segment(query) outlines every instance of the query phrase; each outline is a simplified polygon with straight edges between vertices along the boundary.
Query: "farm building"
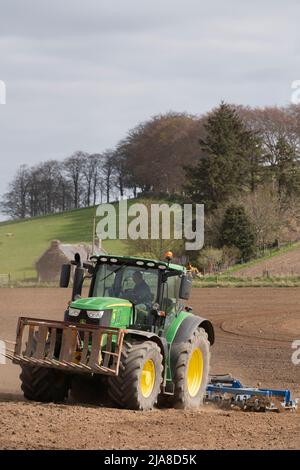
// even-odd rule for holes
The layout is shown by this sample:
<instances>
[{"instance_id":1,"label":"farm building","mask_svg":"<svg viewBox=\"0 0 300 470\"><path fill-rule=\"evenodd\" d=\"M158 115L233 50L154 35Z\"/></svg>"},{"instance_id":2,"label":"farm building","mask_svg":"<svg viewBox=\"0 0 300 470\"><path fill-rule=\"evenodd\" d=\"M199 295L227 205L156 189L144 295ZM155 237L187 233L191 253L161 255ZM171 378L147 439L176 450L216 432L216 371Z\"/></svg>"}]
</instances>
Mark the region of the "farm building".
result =
<instances>
[{"instance_id":1,"label":"farm building","mask_svg":"<svg viewBox=\"0 0 300 470\"><path fill-rule=\"evenodd\" d=\"M80 254L82 261L86 261L92 253L92 247L85 244L63 244L58 240L53 240L48 248L37 261L35 264L39 282L53 282L58 280L60 276L61 266L73 259L76 253ZM105 251L98 246L95 250L95 254L99 254Z\"/></svg>"}]
</instances>

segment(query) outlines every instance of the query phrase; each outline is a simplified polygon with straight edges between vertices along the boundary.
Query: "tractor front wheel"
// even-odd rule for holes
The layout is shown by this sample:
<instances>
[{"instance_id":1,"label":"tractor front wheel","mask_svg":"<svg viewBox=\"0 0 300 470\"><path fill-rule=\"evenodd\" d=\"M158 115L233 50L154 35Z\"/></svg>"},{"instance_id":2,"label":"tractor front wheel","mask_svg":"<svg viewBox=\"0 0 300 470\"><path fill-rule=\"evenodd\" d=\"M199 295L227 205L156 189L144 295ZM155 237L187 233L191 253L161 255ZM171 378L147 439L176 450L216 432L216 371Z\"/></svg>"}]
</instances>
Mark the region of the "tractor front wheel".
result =
<instances>
[{"instance_id":1,"label":"tractor front wheel","mask_svg":"<svg viewBox=\"0 0 300 470\"><path fill-rule=\"evenodd\" d=\"M208 380L210 357L210 344L208 340L207 334L204 329L198 328L193 334L190 339L181 345L175 368L174 381L175 389L173 405L177 408L190 409L195 409L202 405Z\"/></svg>"},{"instance_id":2,"label":"tractor front wheel","mask_svg":"<svg viewBox=\"0 0 300 470\"><path fill-rule=\"evenodd\" d=\"M24 397L31 401L48 402L62 402L67 398L70 385L70 377L63 372L56 370L37 366L22 365L22 370L20 375L21 383L21 388L24 394Z\"/></svg>"},{"instance_id":3,"label":"tractor front wheel","mask_svg":"<svg viewBox=\"0 0 300 470\"><path fill-rule=\"evenodd\" d=\"M123 408L141 410L149 410L153 408L157 402L158 396L160 392L163 375L162 355L159 346L155 343L151 341L139 342L130 342L126 341L123 345L118 376L108 378L109 394L113 401Z\"/></svg>"},{"instance_id":4,"label":"tractor front wheel","mask_svg":"<svg viewBox=\"0 0 300 470\"><path fill-rule=\"evenodd\" d=\"M68 396L71 383L71 376L59 370L44 367L34 366L23 364L21 367L21 372L20 377L22 390L25 398L32 401L47 402L63 402ZM37 339L34 337L32 350L36 351Z\"/></svg>"}]
</instances>

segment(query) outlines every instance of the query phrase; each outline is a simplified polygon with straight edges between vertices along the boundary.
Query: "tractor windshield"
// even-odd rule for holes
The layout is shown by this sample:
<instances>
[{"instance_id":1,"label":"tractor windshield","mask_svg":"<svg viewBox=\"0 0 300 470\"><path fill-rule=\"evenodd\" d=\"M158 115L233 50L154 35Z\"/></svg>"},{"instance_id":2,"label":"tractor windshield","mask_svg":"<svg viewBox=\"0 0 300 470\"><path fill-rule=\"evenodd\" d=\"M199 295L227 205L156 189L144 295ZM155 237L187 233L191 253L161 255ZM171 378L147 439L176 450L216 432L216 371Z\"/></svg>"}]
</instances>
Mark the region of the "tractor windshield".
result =
<instances>
[{"instance_id":1,"label":"tractor windshield","mask_svg":"<svg viewBox=\"0 0 300 470\"><path fill-rule=\"evenodd\" d=\"M98 268L94 282L93 293L93 297L116 297L126 299L131 301L136 305L144 305L147 311L149 310L157 299L158 285L158 270L154 269L123 265L100 264Z\"/></svg>"}]
</instances>

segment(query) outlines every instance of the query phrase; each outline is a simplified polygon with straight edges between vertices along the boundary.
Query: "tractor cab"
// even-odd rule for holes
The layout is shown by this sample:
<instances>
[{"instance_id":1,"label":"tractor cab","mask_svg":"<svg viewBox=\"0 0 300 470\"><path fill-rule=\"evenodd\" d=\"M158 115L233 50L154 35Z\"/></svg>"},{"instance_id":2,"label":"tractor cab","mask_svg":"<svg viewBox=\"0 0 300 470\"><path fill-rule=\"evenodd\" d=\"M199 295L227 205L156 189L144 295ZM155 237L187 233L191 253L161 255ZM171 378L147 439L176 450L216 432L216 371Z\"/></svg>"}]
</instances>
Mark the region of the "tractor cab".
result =
<instances>
[{"instance_id":1,"label":"tractor cab","mask_svg":"<svg viewBox=\"0 0 300 470\"><path fill-rule=\"evenodd\" d=\"M181 299L188 299L191 286L191 280L184 267L170 263L170 252L169 257L166 261L158 261L133 257L117 256L101 256L91 258L92 263L87 266L85 262L82 266L80 259L77 256L73 285L73 300L65 316L65 320L74 322L93 323L102 326L108 326L113 325L124 328L129 327L158 333L164 327L168 316L176 315L182 308ZM70 276L70 270L65 265L62 269L61 286L65 287L69 284ZM83 283L86 277L91 279L89 297L85 299L81 297ZM84 267L89 272L88 276L84 276Z\"/></svg>"}]
</instances>

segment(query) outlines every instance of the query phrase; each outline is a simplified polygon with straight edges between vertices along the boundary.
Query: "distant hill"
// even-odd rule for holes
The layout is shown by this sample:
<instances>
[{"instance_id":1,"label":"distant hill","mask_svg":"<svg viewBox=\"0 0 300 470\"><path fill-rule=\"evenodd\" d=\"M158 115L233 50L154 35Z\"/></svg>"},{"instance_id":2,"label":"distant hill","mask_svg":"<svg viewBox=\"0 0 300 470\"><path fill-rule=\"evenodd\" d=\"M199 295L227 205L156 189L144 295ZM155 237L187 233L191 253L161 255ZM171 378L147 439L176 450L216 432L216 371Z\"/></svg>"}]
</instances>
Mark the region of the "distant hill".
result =
<instances>
[{"instance_id":1,"label":"distant hill","mask_svg":"<svg viewBox=\"0 0 300 470\"><path fill-rule=\"evenodd\" d=\"M0 223L0 274L11 274L13 280L20 280L32 278L36 278L36 272L34 268L34 264L36 260L48 247L51 240L57 239L64 243L74 243L83 242L91 244L92 240L93 226L93 218L96 212L96 207L89 207L58 214L35 218L22 221ZM108 240L103 242L103 246L107 251L117 254L122 254L126 248L125 243L118 240Z\"/></svg>"}]
</instances>

